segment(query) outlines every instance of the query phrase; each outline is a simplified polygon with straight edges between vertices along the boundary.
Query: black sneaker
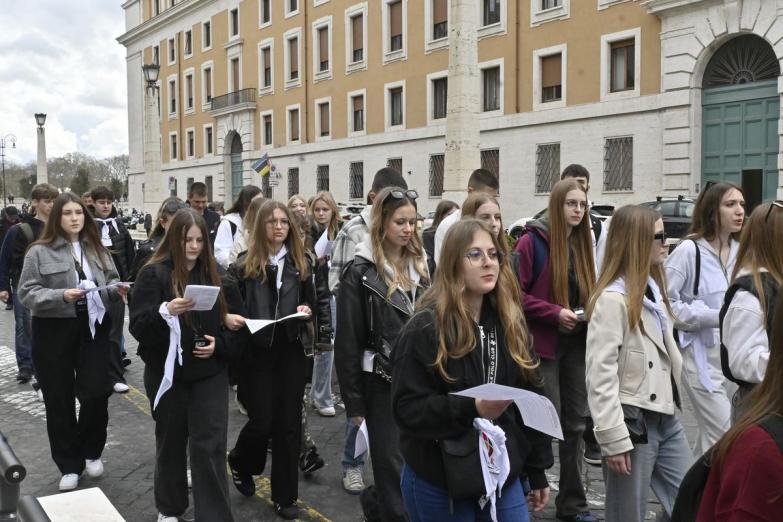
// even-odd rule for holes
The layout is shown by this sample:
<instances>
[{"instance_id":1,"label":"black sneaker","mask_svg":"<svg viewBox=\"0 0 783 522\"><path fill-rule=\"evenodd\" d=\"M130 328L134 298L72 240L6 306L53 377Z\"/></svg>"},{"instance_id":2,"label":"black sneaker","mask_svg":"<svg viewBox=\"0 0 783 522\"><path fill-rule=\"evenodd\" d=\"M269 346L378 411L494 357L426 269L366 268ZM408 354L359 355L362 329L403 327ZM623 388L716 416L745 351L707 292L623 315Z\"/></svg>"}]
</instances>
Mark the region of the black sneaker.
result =
<instances>
[{"instance_id":1,"label":"black sneaker","mask_svg":"<svg viewBox=\"0 0 783 522\"><path fill-rule=\"evenodd\" d=\"M585 443L584 459L586 463L595 466L600 466L602 457L600 448L599 444L595 443Z\"/></svg>"},{"instance_id":2,"label":"black sneaker","mask_svg":"<svg viewBox=\"0 0 783 522\"><path fill-rule=\"evenodd\" d=\"M27 368L21 368L16 376L16 380L21 384L25 384L29 382L32 378L32 373L31 369Z\"/></svg>"},{"instance_id":3,"label":"black sneaker","mask_svg":"<svg viewBox=\"0 0 783 522\"><path fill-rule=\"evenodd\" d=\"M299 457L299 466L302 472L307 476L320 469L325 465L324 459L320 457L315 447L312 447Z\"/></svg>"},{"instance_id":4,"label":"black sneaker","mask_svg":"<svg viewBox=\"0 0 783 522\"><path fill-rule=\"evenodd\" d=\"M297 518L299 514L299 509L296 504L292 504L285 506L275 503L274 507L277 515L282 518L286 520L293 520Z\"/></svg>"},{"instance_id":5,"label":"black sneaker","mask_svg":"<svg viewBox=\"0 0 783 522\"><path fill-rule=\"evenodd\" d=\"M238 491L245 497L252 497L255 493L255 484L251 475L242 474L237 471L233 462L234 454L233 456L233 451L229 453L227 461L231 471L232 482Z\"/></svg>"}]
</instances>

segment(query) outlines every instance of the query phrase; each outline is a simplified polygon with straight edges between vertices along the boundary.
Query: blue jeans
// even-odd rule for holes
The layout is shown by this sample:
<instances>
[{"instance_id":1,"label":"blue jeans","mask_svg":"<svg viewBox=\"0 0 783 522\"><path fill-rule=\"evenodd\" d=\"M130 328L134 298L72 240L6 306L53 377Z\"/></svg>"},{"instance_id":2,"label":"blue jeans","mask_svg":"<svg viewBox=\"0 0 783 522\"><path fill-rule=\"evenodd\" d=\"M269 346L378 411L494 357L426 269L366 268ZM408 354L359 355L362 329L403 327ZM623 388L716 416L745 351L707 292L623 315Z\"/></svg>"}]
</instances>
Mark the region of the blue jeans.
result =
<instances>
[{"instance_id":1,"label":"blue jeans","mask_svg":"<svg viewBox=\"0 0 783 522\"><path fill-rule=\"evenodd\" d=\"M450 513L450 503L447 491L428 482L421 478L408 465L403 465L401 481L401 488L405 507L411 522L438 522L442 521L457 522L488 522L492 521L489 502L481 510L478 504L478 500L462 500L453 502L453 514ZM496 512L498 522L529 522L529 517L526 499L520 480L517 478L505 484L500 495L496 500Z\"/></svg>"},{"instance_id":2,"label":"blue jeans","mask_svg":"<svg viewBox=\"0 0 783 522\"><path fill-rule=\"evenodd\" d=\"M13 306L15 322L15 348L17 365L19 369L25 368L33 370L31 335L32 335L31 316L30 310L23 306L18 297L17 288L12 289Z\"/></svg>"},{"instance_id":3,"label":"blue jeans","mask_svg":"<svg viewBox=\"0 0 783 522\"><path fill-rule=\"evenodd\" d=\"M315 408L320 409L334 406L331 394L332 372L334 355L334 351L321 351L314 354L314 364L311 388L311 399Z\"/></svg>"},{"instance_id":4,"label":"blue jeans","mask_svg":"<svg viewBox=\"0 0 783 522\"><path fill-rule=\"evenodd\" d=\"M341 461L343 469L350 468L363 467L364 463L364 454L354 457L356 439L359 429L359 425L354 424L351 418L346 418L346 428L345 433L346 435L344 451Z\"/></svg>"}]
</instances>

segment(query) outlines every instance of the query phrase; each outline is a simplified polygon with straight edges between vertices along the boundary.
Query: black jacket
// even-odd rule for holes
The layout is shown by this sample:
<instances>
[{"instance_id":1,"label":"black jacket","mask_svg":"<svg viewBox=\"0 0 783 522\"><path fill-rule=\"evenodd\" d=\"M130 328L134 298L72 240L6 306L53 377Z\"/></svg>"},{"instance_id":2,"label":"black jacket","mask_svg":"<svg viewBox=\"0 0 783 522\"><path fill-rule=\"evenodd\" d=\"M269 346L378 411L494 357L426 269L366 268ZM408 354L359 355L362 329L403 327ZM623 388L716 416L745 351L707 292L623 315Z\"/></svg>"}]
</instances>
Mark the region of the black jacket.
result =
<instances>
[{"instance_id":1,"label":"black jacket","mask_svg":"<svg viewBox=\"0 0 783 522\"><path fill-rule=\"evenodd\" d=\"M129 272L127 281L135 281L141 269L144 265L151 257L162 241L163 235L158 236L154 236L139 243L138 248L135 254L133 263Z\"/></svg>"},{"instance_id":2,"label":"black jacket","mask_svg":"<svg viewBox=\"0 0 783 522\"><path fill-rule=\"evenodd\" d=\"M220 214L210 209L206 208L203 213L209 235L211 245L214 245L214 243L218 227L221 219Z\"/></svg>"},{"instance_id":3,"label":"black jacket","mask_svg":"<svg viewBox=\"0 0 783 522\"><path fill-rule=\"evenodd\" d=\"M45 223L29 214L23 214L20 219L20 228L25 224L31 229L32 237L30 241L21 228L15 235L11 255L11 265L10 269L11 283L14 287L18 287L18 282L23 266L26 252L30 244L41 236L45 227ZM2 290L8 290L7 288Z\"/></svg>"},{"instance_id":4,"label":"black jacket","mask_svg":"<svg viewBox=\"0 0 783 522\"><path fill-rule=\"evenodd\" d=\"M391 360L391 350L403 326L413 313L410 301L406 299L401 291L397 291L387 300L388 287L379 275L373 262L358 255L354 260L346 267L342 277L337 300L337 325L335 343L335 365L339 381L341 394L345 404L347 417L365 416L367 411L363 389L367 373L362 370L363 351L373 351L382 353ZM421 287L413 297L418 297L421 293Z\"/></svg>"},{"instance_id":5,"label":"black jacket","mask_svg":"<svg viewBox=\"0 0 783 522\"><path fill-rule=\"evenodd\" d=\"M392 411L400 432L401 451L406 463L422 478L445 489L446 481L438 440L455 438L472 428L473 419L478 416L474 399L452 395L449 393L484 384L481 340L478 325L475 332L477 341L476 348L463 358L447 360L446 371L455 382L446 382L432 365L436 358L438 344L434 308L427 308L416 313L403 329L395 347L395 377L392 384ZM551 437L526 427L516 407L512 403L495 422L504 430L511 469L509 479L525 475L534 490L548 486L544 470L553 465ZM480 321L485 333L495 327L498 339L496 384L525 388L538 393L543 391L523 381L518 368L508 352L495 311L486 299Z\"/></svg>"},{"instance_id":6,"label":"black jacket","mask_svg":"<svg viewBox=\"0 0 783 522\"><path fill-rule=\"evenodd\" d=\"M109 235L112 245L106 245L112 254L113 259L122 281L128 281L130 270L133 264L135 253L134 243L129 232L118 215L116 207L113 207L111 214L107 217L115 219L116 229L110 225L97 221L96 222L100 236L103 226L109 226ZM95 213L94 207L90 206L89 208L95 219L98 219Z\"/></svg>"},{"instance_id":7,"label":"black jacket","mask_svg":"<svg viewBox=\"0 0 783 522\"><path fill-rule=\"evenodd\" d=\"M173 266L170 261L149 265L141 270L134 286L133 299L129 302L130 316L129 332L138 340L138 354L143 361L157 372L162 374L169 345L169 327L159 313L160 304L173 300L174 296L171 277ZM179 319L181 334L181 346L183 350L183 365L175 364L174 378L190 382L215 375L225 369L232 350L232 334L222 326L218 301L211 311L190 312L190 325L180 314ZM216 340L215 352L212 358L202 359L192 357L195 329L202 334L214 336ZM200 280L197 268L191 272L189 284L209 284Z\"/></svg>"}]
</instances>

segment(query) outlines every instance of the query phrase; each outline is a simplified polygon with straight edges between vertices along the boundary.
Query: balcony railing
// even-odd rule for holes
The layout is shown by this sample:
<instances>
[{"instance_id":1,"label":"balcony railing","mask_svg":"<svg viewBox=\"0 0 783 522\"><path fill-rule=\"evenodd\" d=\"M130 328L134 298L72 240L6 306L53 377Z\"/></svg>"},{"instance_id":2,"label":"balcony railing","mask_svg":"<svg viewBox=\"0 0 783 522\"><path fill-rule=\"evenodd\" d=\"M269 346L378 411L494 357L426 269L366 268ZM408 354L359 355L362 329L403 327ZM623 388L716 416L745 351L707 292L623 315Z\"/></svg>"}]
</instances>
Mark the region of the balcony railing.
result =
<instances>
[{"instance_id":1,"label":"balcony railing","mask_svg":"<svg viewBox=\"0 0 783 522\"><path fill-rule=\"evenodd\" d=\"M215 111L229 108L233 106L249 103L255 104L256 98L256 88L248 88L232 92L212 98L210 111Z\"/></svg>"}]
</instances>

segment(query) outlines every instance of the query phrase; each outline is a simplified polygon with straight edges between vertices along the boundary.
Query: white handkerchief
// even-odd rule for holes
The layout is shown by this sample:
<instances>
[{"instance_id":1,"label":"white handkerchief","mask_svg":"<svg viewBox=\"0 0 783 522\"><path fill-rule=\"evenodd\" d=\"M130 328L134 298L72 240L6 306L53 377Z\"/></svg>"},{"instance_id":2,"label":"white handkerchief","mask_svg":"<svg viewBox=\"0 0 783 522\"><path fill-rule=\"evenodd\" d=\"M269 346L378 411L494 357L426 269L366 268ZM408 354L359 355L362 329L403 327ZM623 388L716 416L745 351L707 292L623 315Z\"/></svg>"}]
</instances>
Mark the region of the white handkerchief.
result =
<instances>
[{"instance_id":1,"label":"white handkerchief","mask_svg":"<svg viewBox=\"0 0 783 522\"><path fill-rule=\"evenodd\" d=\"M153 410L156 408L161 397L172 387L175 361L176 359L181 367L182 364L181 332L178 317L170 314L167 307L168 302L163 302L159 308L159 314L169 326L170 334L169 346L164 366L164 375L153 403Z\"/></svg>"},{"instance_id":2,"label":"white handkerchief","mask_svg":"<svg viewBox=\"0 0 783 522\"><path fill-rule=\"evenodd\" d=\"M96 286L94 282L90 280L83 280L79 282L78 288L85 290L88 308L88 315L89 325L92 337L94 338L96 329L95 323L101 324L105 314L105 308L99 292L89 290L96 288Z\"/></svg>"}]
</instances>

